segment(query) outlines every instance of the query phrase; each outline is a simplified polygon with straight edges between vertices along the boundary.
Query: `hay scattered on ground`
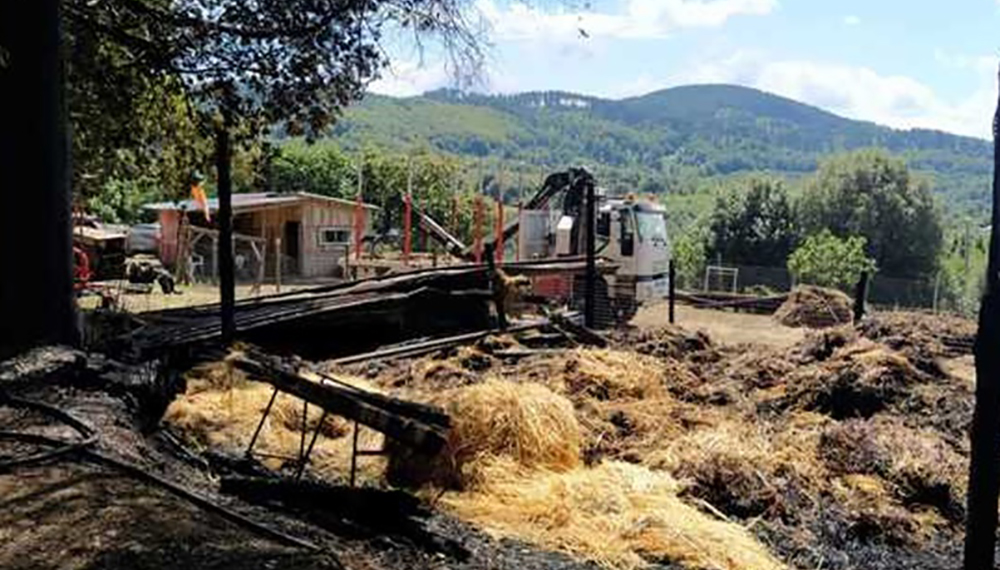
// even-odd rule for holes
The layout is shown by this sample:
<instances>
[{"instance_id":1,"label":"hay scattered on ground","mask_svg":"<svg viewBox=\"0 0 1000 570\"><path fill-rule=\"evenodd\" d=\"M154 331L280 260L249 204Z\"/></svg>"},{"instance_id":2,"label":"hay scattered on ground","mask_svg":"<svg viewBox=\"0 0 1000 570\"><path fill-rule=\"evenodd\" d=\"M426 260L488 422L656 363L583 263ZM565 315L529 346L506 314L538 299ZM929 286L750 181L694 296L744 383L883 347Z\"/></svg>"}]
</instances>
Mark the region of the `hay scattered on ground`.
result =
<instances>
[{"instance_id":1,"label":"hay scattered on ground","mask_svg":"<svg viewBox=\"0 0 1000 570\"><path fill-rule=\"evenodd\" d=\"M668 561L692 568L782 568L763 544L770 545L790 567L877 568L919 567L914 561L940 560L937 548L961 540L973 386L922 364L921 353L934 348L895 322L893 328L833 327L808 332L805 339L791 347L719 347L706 336L674 326L620 333L611 349L580 348L510 359L501 352L518 344L509 338L489 339L476 345L366 370L375 383L404 397L444 404L457 422L446 453L429 462L393 448L387 478L402 474L408 483L461 489L440 499L448 510L493 532L621 568ZM238 379L211 369L192 382L187 397L206 411L174 410L174 421L206 439L248 439L253 426L234 428L226 413L227 400L247 398L254 425L270 389L251 395ZM296 450L301 408L292 407L275 433L287 439L266 444ZM349 436L333 442L349 450Z\"/></svg>"},{"instance_id":2,"label":"hay scattered on ground","mask_svg":"<svg viewBox=\"0 0 1000 570\"><path fill-rule=\"evenodd\" d=\"M247 380L245 375L222 362L199 366L188 374L188 391L171 402L162 420L192 445L199 448L207 448L238 456L244 453L272 394L272 386ZM303 401L287 394L279 394L255 444L260 460L268 467L276 470L294 466L302 440ZM339 480L346 477L349 469L354 425L339 417L329 415L323 418L322 410L315 406L309 406L306 425L306 445L318 425L321 433L311 456L311 470L323 477ZM379 481L382 477L385 459L366 457L359 461L359 481ZM382 449L383 435L362 426L359 430L359 447L363 449ZM360 379L350 378L351 383L371 389L371 385Z\"/></svg>"},{"instance_id":3,"label":"hay scattered on ground","mask_svg":"<svg viewBox=\"0 0 1000 570\"><path fill-rule=\"evenodd\" d=\"M619 462L606 462L592 468L575 469L565 472L527 471L511 461L494 461L483 467L484 483L473 492L445 495L442 501L451 511L497 535L516 538L590 559L610 568L640 568L655 560L672 561L691 568L766 570L786 568L743 527L707 514L679 498L680 485L669 474Z\"/></svg>"},{"instance_id":4,"label":"hay scattered on ground","mask_svg":"<svg viewBox=\"0 0 1000 570\"><path fill-rule=\"evenodd\" d=\"M798 327L821 328L850 323L853 317L851 297L837 290L805 285L801 285L794 288L790 293L787 299L774 314L774 318L782 324L792 327Z\"/></svg>"}]
</instances>

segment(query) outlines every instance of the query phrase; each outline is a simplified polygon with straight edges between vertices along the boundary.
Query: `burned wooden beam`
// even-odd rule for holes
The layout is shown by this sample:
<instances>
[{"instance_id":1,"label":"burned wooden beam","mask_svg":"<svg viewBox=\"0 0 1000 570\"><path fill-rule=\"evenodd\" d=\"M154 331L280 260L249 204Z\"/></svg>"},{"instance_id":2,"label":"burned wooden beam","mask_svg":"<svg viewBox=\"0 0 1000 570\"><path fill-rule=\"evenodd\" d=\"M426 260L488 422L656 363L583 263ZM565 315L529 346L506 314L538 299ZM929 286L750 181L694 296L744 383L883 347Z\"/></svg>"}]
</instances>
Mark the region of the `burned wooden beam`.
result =
<instances>
[{"instance_id":1,"label":"burned wooden beam","mask_svg":"<svg viewBox=\"0 0 1000 570\"><path fill-rule=\"evenodd\" d=\"M550 324L549 319L541 319L536 321L520 323L511 326L505 331L490 329L446 337L382 348L369 352L342 357L333 361L336 365L348 365L371 360L387 360L414 357L451 347L478 341L492 334L500 334L501 332L514 333L540 328Z\"/></svg>"},{"instance_id":2,"label":"burned wooden beam","mask_svg":"<svg viewBox=\"0 0 1000 570\"><path fill-rule=\"evenodd\" d=\"M446 439L443 429L420 420L416 416L427 418L427 414L414 414L413 410L401 411L406 406L397 406L391 410L380 406L375 401L359 398L355 391L329 385L320 384L278 367L238 355L230 360L236 367L246 372L253 378L269 383L279 390L300 398L329 412L358 422L415 449L430 454L437 453L445 443Z\"/></svg>"}]
</instances>

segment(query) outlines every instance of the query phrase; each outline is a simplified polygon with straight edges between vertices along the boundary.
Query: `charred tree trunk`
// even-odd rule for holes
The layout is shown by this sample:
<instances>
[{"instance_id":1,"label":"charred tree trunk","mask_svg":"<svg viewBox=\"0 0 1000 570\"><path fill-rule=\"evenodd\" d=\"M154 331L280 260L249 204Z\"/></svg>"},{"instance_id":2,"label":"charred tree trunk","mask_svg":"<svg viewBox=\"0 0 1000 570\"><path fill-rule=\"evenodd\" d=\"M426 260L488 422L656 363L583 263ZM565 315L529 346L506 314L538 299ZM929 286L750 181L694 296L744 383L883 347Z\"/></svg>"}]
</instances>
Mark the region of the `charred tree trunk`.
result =
<instances>
[{"instance_id":1,"label":"charred tree trunk","mask_svg":"<svg viewBox=\"0 0 1000 570\"><path fill-rule=\"evenodd\" d=\"M235 284L233 250L233 232L230 130L232 126L230 103L227 96L222 106L223 119L221 125L217 126L215 134L216 142L216 164L218 180L218 217L220 236L218 242L218 273L220 278L221 324L221 339L224 345L231 344L235 336Z\"/></svg>"},{"instance_id":2,"label":"charred tree trunk","mask_svg":"<svg viewBox=\"0 0 1000 570\"><path fill-rule=\"evenodd\" d=\"M976 380L976 398L971 437L971 452L964 566L966 570L994 569L998 509L998 493L1000 489L1000 355L997 351L1000 341L1000 261L998 257L1000 226L1000 136L1000 100L998 104L993 124L994 150L993 205L986 289L979 312L979 326L975 343Z\"/></svg>"},{"instance_id":3,"label":"charred tree trunk","mask_svg":"<svg viewBox=\"0 0 1000 570\"><path fill-rule=\"evenodd\" d=\"M56 0L33 0L29 2L0 1L0 135L0 186L4 191L0 217L0 357L37 345L54 343L75 344L79 339L73 290L69 149L63 64L61 54L60 3Z\"/></svg>"}]
</instances>

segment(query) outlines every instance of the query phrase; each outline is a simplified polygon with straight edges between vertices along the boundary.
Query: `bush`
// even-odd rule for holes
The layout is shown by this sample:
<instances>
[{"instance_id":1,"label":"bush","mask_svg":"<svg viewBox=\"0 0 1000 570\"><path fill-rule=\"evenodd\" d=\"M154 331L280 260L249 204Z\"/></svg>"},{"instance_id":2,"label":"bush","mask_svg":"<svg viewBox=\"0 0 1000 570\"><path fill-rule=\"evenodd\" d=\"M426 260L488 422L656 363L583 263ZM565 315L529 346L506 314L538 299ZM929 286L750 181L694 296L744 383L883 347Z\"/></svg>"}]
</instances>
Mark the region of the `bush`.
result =
<instances>
[{"instance_id":1,"label":"bush","mask_svg":"<svg viewBox=\"0 0 1000 570\"><path fill-rule=\"evenodd\" d=\"M866 270L870 275L877 269L874 260L865 254L866 241L865 237L856 237L838 238L826 229L817 234L807 237L803 244L789 256L787 265L797 282L845 290L849 290L858 280L861 273Z\"/></svg>"}]
</instances>

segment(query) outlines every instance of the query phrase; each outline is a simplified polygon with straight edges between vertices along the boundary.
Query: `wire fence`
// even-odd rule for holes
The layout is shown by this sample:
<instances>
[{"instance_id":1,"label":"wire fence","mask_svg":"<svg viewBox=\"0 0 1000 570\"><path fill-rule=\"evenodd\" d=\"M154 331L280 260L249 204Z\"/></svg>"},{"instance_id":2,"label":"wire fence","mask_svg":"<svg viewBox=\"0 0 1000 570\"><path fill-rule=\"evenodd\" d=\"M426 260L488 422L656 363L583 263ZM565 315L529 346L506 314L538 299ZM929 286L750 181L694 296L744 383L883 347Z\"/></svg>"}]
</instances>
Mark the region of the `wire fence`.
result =
<instances>
[{"instance_id":1,"label":"wire fence","mask_svg":"<svg viewBox=\"0 0 1000 570\"><path fill-rule=\"evenodd\" d=\"M958 275L941 272L931 276L920 278L903 278L877 273L868 280L867 303L877 309L892 310L916 310L959 314L970 317L977 315L982 289L981 279L974 275ZM787 268L721 264L694 268L677 266L677 287L682 290L764 295L788 292L797 284L815 284L798 282ZM847 294L854 296L854 284L840 288Z\"/></svg>"}]
</instances>

